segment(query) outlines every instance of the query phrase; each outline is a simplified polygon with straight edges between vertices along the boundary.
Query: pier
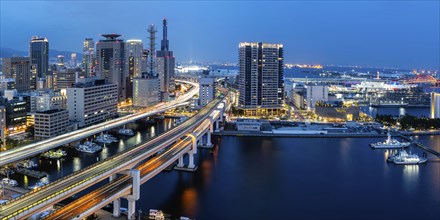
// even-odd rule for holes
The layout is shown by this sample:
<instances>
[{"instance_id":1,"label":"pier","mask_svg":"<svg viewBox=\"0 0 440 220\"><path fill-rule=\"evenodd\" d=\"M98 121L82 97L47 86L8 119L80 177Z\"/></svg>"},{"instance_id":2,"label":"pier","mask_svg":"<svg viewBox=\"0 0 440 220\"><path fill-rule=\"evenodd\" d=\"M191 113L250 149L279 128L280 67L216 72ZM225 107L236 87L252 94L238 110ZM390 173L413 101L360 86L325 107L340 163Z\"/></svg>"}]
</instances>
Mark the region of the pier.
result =
<instances>
[{"instance_id":1,"label":"pier","mask_svg":"<svg viewBox=\"0 0 440 220\"><path fill-rule=\"evenodd\" d=\"M39 179L44 177L47 176L47 173L39 171L32 170L23 168L15 168L16 172L24 175L32 177L37 178Z\"/></svg>"},{"instance_id":2,"label":"pier","mask_svg":"<svg viewBox=\"0 0 440 220\"><path fill-rule=\"evenodd\" d=\"M399 132L397 132L397 135L401 137L403 139L409 142L411 142L413 143L418 147L436 156L440 158L440 152L438 152L424 145L419 142L414 141L408 137Z\"/></svg>"}]
</instances>

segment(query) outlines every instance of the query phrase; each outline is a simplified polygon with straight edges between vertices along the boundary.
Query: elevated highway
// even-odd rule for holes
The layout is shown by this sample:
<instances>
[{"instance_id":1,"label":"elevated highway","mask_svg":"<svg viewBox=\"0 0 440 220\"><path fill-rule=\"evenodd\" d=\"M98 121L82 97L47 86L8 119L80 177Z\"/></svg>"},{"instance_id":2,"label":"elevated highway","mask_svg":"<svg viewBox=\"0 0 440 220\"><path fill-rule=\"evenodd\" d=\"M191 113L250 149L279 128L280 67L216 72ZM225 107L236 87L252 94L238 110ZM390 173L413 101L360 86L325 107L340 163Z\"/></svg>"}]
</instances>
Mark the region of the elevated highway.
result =
<instances>
[{"instance_id":1,"label":"elevated highway","mask_svg":"<svg viewBox=\"0 0 440 220\"><path fill-rule=\"evenodd\" d=\"M223 102L225 98L218 98L210 103L202 109L195 115L180 125L162 134L151 140L141 143L118 154L94 164L36 190L32 191L17 198L9 201L0 206L0 219L21 219L26 218L40 211L44 210L61 201L111 176L129 170L138 165L142 161L154 155L158 152L177 142L184 136L190 136L195 143L198 134L192 134L195 129L208 118L212 121L212 117L210 117L213 112L218 111L219 106L224 106ZM193 166L193 156L196 152L196 148L193 143L191 149L186 149L182 152L172 157L183 161L183 154L188 153L190 157L190 163L189 167ZM167 160L171 163L175 161Z\"/></svg>"},{"instance_id":2,"label":"elevated highway","mask_svg":"<svg viewBox=\"0 0 440 220\"><path fill-rule=\"evenodd\" d=\"M64 134L59 136L9 150L0 152L0 166L6 165L17 161L32 157L60 146L84 139L95 134L100 133L115 128L120 127L128 123L172 109L181 106L187 105L189 100L198 93L198 84L187 81L178 81L185 83L190 84L194 87L187 93L170 102L159 104L150 108L145 109L144 111L111 120Z\"/></svg>"}]
</instances>

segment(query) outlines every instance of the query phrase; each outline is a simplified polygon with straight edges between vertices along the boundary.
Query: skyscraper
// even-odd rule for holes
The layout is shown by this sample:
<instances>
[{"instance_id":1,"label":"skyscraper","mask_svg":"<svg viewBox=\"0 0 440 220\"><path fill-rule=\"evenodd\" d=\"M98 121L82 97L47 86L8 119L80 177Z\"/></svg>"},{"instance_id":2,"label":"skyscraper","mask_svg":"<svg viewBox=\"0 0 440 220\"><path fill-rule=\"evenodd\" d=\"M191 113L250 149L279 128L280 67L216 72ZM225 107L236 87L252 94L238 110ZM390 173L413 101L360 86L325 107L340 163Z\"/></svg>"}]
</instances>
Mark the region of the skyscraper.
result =
<instances>
[{"instance_id":1,"label":"skyscraper","mask_svg":"<svg viewBox=\"0 0 440 220\"><path fill-rule=\"evenodd\" d=\"M87 77L91 76L93 71L95 58L96 58L95 53L95 47L94 43L93 38L85 38L84 42L83 43L83 47L82 66L83 70L84 68L85 76Z\"/></svg>"},{"instance_id":2,"label":"skyscraper","mask_svg":"<svg viewBox=\"0 0 440 220\"><path fill-rule=\"evenodd\" d=\"M124 75L129 78L127 79L126 80L126 98L133 98L133 78L138 78L142 73L142 64L143 48L143 44L141 40L127 40L125 48L125 58Z\"/></svg>"},{"instance_id":3,"label":"skyscraper","mask_svg":"<svg viewBox=\"0 0 440 220\"><path fill-rule=\"evenodd\" d=\"M167 37L167 21L165 18L163 21L163 38L161 41L161 50L157 52L157 72L159 77L160 83L161 97L162 101L166 100L171 92L175 90L175 84L174 80L175 74L175 58L173 55L173 51L169 51L169 41Z\"/></svg>"},{"instance_id":4,"label":"skyscraper","mask_svg":"<svg viewBox=\"0 0 440 220\"><path fill-rule=\"evenodd\" d=\"M96 45L96 75L102 79L105 79L107 83L116 84L118 88L118 102L123 102L126 98L126 81L127 77L123 73L124 66L125 48L125 44L123 40L117 38L122 35L116 34L104 34L100 36L107 38L99 41Z\"/></svg>"},{"instance_id":5,"label":"skyscraper","mask_svg":"<svg viewBox=\"0 0 440 220\"><path fill-rule=\"evenodd\" d=\"M29 57L12 57L10 58L3 58L2 73L8 78L14 78L16 83L16 89L21 92L23 91L27 91L36 89L36 71L31 68L30 60Z\"/></svg>"},{"instance_id":6,"label":"skyscraper","mask_svg":"<svg viewBox=\"0 0 440 220\"><path fill-rule=\"evenodd\" d=\"M284 92L283 67L283 44L273 44L263 43L239 43L239 74L238 78L239 84L239 98L238 107L243 110L246 115L265 115L278 114L279 110L282 109L284 102L283 96Z\"/></svg>"},{"instance_id":7,"label":"skyscraper","mask_svg":"<svg viewBox=\"0 0 440 220\"><path fill-rule=\"evenodd\" d=\"M34 36L31 38L30 45L30 54L31 64L36 66L34 67L36 67L37 78L42 78L44 79L48 71L49 49L49 44L48 39L43 37Z\"/></svg>"}]
</instances>

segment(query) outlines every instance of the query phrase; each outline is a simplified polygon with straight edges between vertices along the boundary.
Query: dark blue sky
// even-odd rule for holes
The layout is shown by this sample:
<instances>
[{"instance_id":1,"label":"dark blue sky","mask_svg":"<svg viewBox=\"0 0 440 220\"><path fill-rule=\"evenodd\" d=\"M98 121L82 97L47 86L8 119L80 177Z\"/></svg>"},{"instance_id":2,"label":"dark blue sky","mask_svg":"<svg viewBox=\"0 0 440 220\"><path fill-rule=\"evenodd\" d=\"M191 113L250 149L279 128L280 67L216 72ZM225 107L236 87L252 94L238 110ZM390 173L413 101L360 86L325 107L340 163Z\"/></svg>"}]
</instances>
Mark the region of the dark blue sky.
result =
<instances>
[{"instance_id":1,"label":"dark blue sky","mask_svg":"<svg viewBox=\"0 0 440 220\"><path fill-rule=\"evenodd\" d=\"M27 50L29 40L32 35L48 36L51 48L61 50L81 51L82 42L85 37L92 37L97 41L100 33L119 33L124 35L123 39L141 39L147 41L147 26L153 23L157 25L161 38L161 21L165 16L169 21L169 33L170 45L178 61L226 61L237 62L237 51L238 43L244 41L261 41L275 43L283 43L285 48L285 60L289 63L310 63L352 65L362 65L413 68L440 69L440 1L276 1L242 1L236 2L228 1L206 2L195 1L189 2L91 1L50 1L46 2L30 1L1 1L1 47Z\"/></svg>"}]
</instances>

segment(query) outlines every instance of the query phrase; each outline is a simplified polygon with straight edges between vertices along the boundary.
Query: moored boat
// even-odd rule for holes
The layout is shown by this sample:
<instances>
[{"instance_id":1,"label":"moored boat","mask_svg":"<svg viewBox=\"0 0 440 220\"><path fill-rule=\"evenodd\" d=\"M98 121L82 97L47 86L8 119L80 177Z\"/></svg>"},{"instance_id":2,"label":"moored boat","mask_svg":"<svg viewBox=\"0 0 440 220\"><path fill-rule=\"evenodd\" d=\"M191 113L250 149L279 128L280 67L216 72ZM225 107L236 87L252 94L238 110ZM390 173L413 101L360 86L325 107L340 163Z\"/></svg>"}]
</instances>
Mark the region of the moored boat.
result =
<instances>
[{"instance_id":1,"label":"moored boat","mask_svg":"<svg viewBox=\"0 0 440 220\"><path fill-rule=\"evenodd\" d=\"M383 149L387 149L400 148L407 147L411 144L408 142L400 142L395 139L392 139L391 136L390 132L387 133L387 140L386 138L385 142L379 142L370 144L370 145L372 148Z\"/></svg>"}]
</instances>

